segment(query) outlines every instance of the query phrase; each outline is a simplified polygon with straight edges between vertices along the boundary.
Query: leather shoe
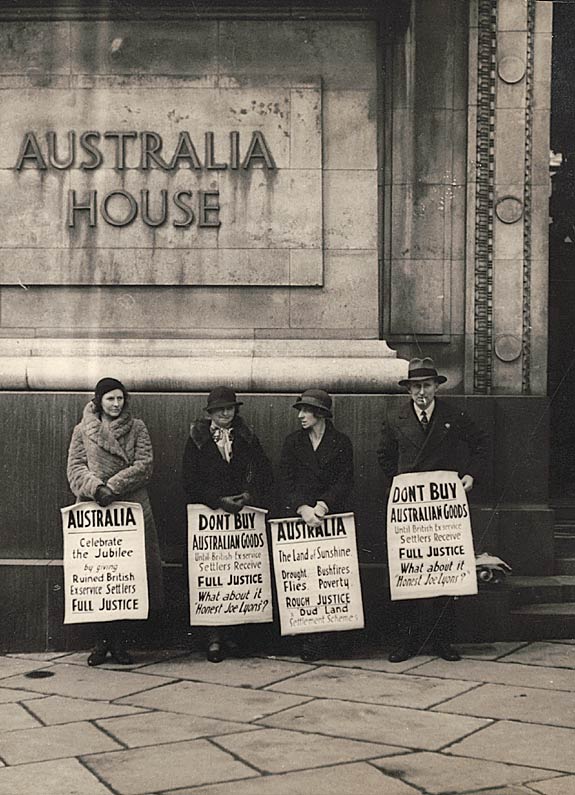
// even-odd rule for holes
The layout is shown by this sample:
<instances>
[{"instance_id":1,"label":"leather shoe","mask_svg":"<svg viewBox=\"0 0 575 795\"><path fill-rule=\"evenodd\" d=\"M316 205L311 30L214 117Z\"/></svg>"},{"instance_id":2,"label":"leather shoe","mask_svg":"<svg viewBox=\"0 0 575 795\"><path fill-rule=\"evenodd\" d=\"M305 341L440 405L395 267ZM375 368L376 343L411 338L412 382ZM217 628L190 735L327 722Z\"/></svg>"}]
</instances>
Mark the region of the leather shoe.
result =
<instances>
[{"instance_id":1,"label":"leather shoe","mask_svg":"<svg viewBox=\"0 0 575 795\"><path fill-rule=\"evenodd\" d=\"M215 663L219 663L224 659L222 647L220 642L212 642L208 647L207 651L206 658L209 662Z\"/></svg>"},{"instance_id":2,"label":"leather shoe","mask_svg":"<svg viewBox=\"0 0 575 795\"><path fill-rule=\"evenodd\" d=\"M132 657L125 648L120 646L116 646L111 649L111 653L113 661L118 664L123 665L132 665L134 661Z\"/></svg>"},{"instance_id":3,"label":"leather shoe","mask_svg":"<svg viewBox=\"0 0 575 795\"><path fill-rule=\"evenodd\" d=\"M438 656L447 661L451 661L453 662L461 660L461 656L457 650L450 644L444 644L435 647L434 654Z\"/></svg>"},{"instance_id":4,"label":"leather shoe","mask_svg":"<svg viewBox=\"0 0 575 795\"><path fill-rule=\"evenodd\" d=\"M388 657L389 662L396 663L400 663L405 661L409 659L414 656L414 652L410 646L406 645L403 645L398 647L391 652Z\"/></svg>"},{"instance_id":5,"label":"leather shoe","mask_svg":"<svg viewBox=\"0 0 575 795\"><path fill-rule=\"evenodd\" d=\"M108 647L105 645L97 645L92 651L89 656L87 662L89 666L93 667L101 665L105 662L107 655L108 651Z\"/></svg>"}]
</instances>

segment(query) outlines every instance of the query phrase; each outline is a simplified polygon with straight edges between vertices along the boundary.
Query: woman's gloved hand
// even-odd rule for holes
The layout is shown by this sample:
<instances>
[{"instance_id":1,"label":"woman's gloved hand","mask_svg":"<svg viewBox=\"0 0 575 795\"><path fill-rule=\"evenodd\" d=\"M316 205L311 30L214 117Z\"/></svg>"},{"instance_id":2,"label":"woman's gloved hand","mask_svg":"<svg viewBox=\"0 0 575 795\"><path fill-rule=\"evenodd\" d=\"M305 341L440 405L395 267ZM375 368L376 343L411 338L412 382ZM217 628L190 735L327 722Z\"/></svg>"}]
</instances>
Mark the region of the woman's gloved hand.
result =
<instances>
[{"instance_id":1,"label":"woman's gloved hand","mask_svg":"<svg viewBox=\"0 0 575 795\"><path fill-rule=\"evenodd\" d=\"M99 485L96 490L95 495L95 500L100 507L105 507L115 501L117 496L108 486L104 485Z\"/></svg>"},{"instance_id":2,"label":"woman's gloved hand","mask_svg":"<svg viewBox=\"0 0 575 795\"><path fill-rule=\"evenodd\" d=\"M318 501L313 509L316 516L321 520L327 514L329 510L327 504L322 501Z\"/></svg>"},{"instance_id":3,"label":"woman's gloved hand","mask_svg":"<svg viewBox=\"0 0 575 795\"><path fill-rule=\"evenodd\" d=\"M307 525L314 527L321 525L321 520L316 514L314 510L315 509L308 505L301 505L297 510L297 512L301 517Z\"/></svg>"}]
</instances>

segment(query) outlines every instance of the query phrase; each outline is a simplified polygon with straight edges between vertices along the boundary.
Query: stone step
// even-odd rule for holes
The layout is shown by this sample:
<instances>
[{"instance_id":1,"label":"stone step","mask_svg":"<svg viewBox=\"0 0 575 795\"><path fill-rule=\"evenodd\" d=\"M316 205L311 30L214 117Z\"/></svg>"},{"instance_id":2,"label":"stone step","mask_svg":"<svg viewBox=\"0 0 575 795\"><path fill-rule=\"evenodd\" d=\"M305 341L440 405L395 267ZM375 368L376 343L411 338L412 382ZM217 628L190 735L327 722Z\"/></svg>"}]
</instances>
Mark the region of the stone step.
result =
<instances>
[{"instance_id":1,"label":"stone step","mask_svg":"<svg viewBox=\"0 0 575 795\"><path fill-rule=\"evenodd\" d=\"M505 581L511 595L511 606L516 607L533 604L575 602L575 575L556 575L554 576L509 576Z\"/></svg>"},{"instance_id":2,"label":"stone step","mask_svg":"<svg viewBox=\"0 0 575 795\"><path fill-rule=\"evenodd\" d=\"M575 636L575 602L562 602L560 603L545 603L526 605L510 610L510 617L512 629L511 635L513 639L535 640L543 638L571 638Z\"/></svg>"}]
</instances>

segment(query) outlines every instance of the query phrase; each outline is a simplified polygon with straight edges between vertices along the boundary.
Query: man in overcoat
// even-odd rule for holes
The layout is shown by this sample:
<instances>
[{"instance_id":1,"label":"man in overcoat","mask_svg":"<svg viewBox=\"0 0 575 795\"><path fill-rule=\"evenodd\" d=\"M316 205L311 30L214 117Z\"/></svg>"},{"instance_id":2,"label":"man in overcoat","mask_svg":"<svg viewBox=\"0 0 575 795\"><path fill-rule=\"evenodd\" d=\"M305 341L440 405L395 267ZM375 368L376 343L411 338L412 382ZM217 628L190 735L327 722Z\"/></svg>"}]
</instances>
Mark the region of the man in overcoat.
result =
<instances>
[{"instance_id":1,"label":"man in overcoat","mask_svg":"<svg viewBox=\"0 0 575 795\"><path fill-rule=\"evenodd\" d=\"M442 470L457 471L465 491L469 492L485 468L486 456L486 435L464 412L453 408L436 396L439 386L447 381L446 377L438 373L431 358L413 358L409 364L408 377L398 382L407 389L409 398L400 406L389 409L384 419L378 457L379 462L390 483L396 474ZM430 599L403 600L396 603L398 614L399 646L390 653L389 660L398 663L408 659L418 652L425 643L430 643L432 651L448 661L457 661L461 657L451 644L453 632L452 597L439 597Z\"/></svg>"}]
</instances>

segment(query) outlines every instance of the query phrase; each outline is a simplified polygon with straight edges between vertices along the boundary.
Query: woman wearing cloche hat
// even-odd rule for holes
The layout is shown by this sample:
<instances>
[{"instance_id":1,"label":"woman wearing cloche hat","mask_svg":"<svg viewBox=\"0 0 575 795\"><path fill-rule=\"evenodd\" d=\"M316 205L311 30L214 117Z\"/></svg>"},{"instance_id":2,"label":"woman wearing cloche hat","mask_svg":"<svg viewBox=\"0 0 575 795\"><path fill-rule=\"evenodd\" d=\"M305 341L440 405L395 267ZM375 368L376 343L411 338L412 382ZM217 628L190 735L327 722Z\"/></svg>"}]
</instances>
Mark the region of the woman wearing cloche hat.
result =
<instances>
[{"instance_id":1,"label":"woman wearing cloche hat","mask_svg":"<svg viewBox=\"0 0 575 795\"><path fill-rule=\"evenodd\" d=\"M192 422L184 453L182 469L183 486L188 502L204 504L213 509L220 508L231 513L238 513L246 505L257 507L268 507L273 477L271 465L255 433L244 421L238 412L242 402L238 400L234 391L227 386L218 386L209 393L205 410L208 417ZM224 657L226 644L229 648L237 645L231 641L235 633L228 627L214 627L207 630L207 659L212 662L220 662Z\"/></svg>"},{"instance_id":2,"label":"woman wearing cloche hat","mask_svg":"<svg viewBox=\"0 0 575 795\"><path fill-rule=\"evenodd\" d=\"M292 406L297 409L301 429L287 436L283 446L280 464L280 483L282 495L282 510L286 516L300 515L307 525L319 526L326 514L349 512L351 508L351 495L353 487L353 451L350 439L335 428L332 422L332 398L324 389L307 389ZM326 637L319 633L304 637L301 653L302 659L309 661L321 658Z\"/></svg>"}]
</instances>

